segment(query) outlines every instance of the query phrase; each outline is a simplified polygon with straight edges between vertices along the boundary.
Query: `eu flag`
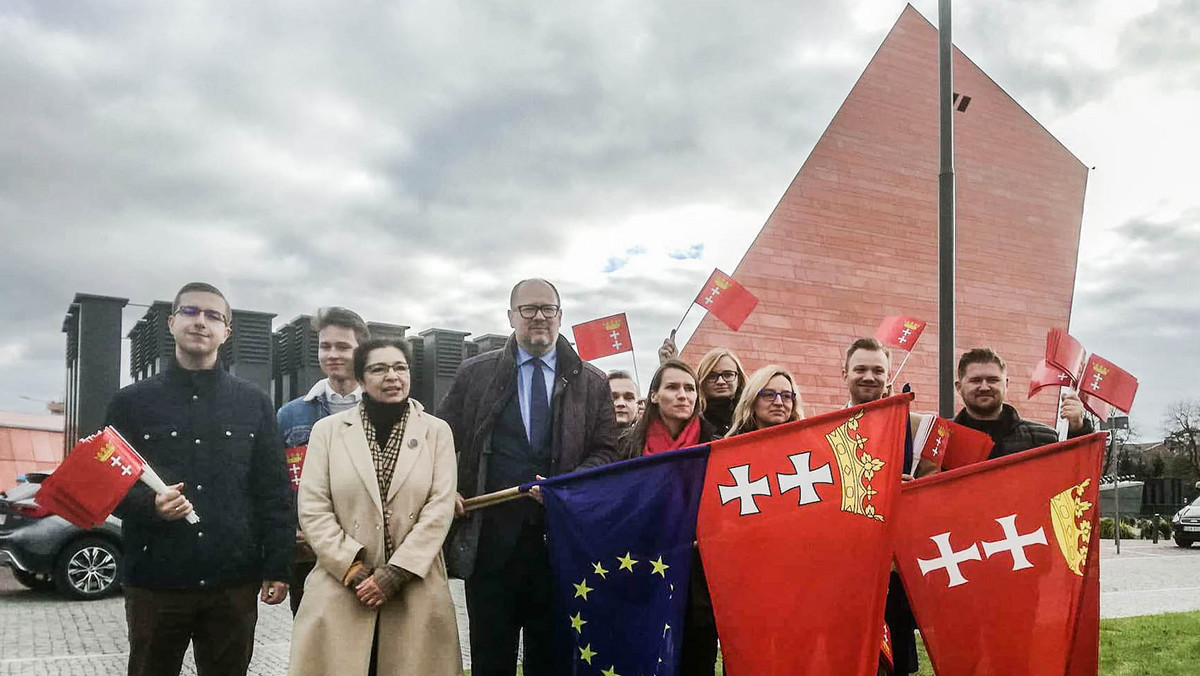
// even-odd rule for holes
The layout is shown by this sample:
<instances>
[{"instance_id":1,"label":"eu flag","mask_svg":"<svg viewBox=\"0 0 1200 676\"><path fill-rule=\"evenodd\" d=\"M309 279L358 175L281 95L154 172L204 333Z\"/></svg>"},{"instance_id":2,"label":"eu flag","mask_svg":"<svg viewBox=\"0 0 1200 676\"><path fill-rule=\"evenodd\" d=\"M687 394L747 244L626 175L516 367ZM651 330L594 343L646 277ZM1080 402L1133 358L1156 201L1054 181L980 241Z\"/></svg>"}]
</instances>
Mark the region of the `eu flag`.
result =
<instances>
[{"instance_id":1,"label":"eu flag","mask_svg":"<svg viewBox=\"0 0 1200 676\"><path fill-rule=\"evenodd\" d=\"M677 675L682 632L694 546L697 515L709 449L702 447L661 453L540 481L546 514L547 544L554 579L556 658L555 673L610 676Z\"/></svg>"}]
</instances>

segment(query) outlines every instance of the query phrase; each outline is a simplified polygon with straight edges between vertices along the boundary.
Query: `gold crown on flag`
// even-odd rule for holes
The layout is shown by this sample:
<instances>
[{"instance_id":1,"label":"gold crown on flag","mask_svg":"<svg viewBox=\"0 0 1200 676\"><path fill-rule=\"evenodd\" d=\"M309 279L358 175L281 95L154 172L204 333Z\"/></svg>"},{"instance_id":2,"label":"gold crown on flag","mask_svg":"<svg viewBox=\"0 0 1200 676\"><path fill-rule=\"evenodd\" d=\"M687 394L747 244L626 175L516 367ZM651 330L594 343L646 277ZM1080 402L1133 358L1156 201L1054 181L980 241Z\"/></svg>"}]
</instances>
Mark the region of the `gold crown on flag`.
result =
<instances>
[{"instance_id":1,"label":"gold crown on flag","mask_svg":"<svg viewBox=\"0 0 1200 676\"><path fill-rule=\"evenodd\" d=\"M111 442L107 442L96 454L95 459L100 462L107 462L115 452L116 450L114 446Z\"/></svg>"},{"instance_id":2,"label":"gold crown on flag","mask_svg":"<svg viewBox=\"0 0 1200 676\"><path fill-rule=\"evenodd\" d=\"M875 474L887 464L882 460L871 456L865 449L868 439L858 434L859 424L864 412L860 411L828 434L826 438L836 458L839 467L842 489L842 511L861 515L883 523L884 517L876 512L875 505L870 501L879 492L870 484Z\"/></svg>"},{"instance_id":3,"label":"gold crown on flag","mask_svg":"<svg viewBox=\"0 0 1200 676\"><path fill-rule=\"evenodd\" d=\"M604 328L608 330L615 330L619 329L622 325L621 319L614 319L604 322Z\"/></svg>"},{"instance_id":4,"label":"gold crown on flag","mask_svg":"<svg viewBox=\"0 0 1200 676\"><path fill-rule=\"evenodd\" d=\"M936 430L937 435L940 437L948 437L950 434L950 430L947 426L943 425L939 425Z\"/></svg>"},{"instance_id":5,"label":"gold crown on flag","mask_svg":"<svg viewBox=\"0 0 1200 676\"><path fill-rule=\"evenodd\" d=\"M920 323L916 321L910 320L906 320L904 323L905 328L916 331L920 327Z\"/></svg>"},{"instance_id":6,"label":"gold crown on flag","mask_svg":"<svg viewBox=\"0 0 1200 676\"><path fill-rule=\"evenodd\" d=\"M1108 375L1109 372L1109 368L1099 363L1094 363L1093 366L1093 370L1101 375Z\"/></svg>"},{"instance_id":7,"label":"gold crown on flag","mask_svg":"<svg viewBox=\"0 0 1200 676\"><path fill-rule=\"evenodd\" d=\"M1092 525L1090 518L1084 514L1093 508L1092 502L1083 500L1084 491L1090 483L1090 479L1085 479L1081 483L1071 487L1052 497L1049 502L1050 511L1056 539L1067 566L1077 575L1083 576L1083 568L1088 555Z\"/></svg>"},{"instance_id":8,"label":"gold crown on flag","mask_svg":"<svg viewBox=\"0 0 1200 676\"><path fill-rule=\"evenodd\" d=\"M724 290L729 288L731 283L729 279L725 277L718 277L714 280L714 284L721 289Z\"/></svg>"}]
</instances>

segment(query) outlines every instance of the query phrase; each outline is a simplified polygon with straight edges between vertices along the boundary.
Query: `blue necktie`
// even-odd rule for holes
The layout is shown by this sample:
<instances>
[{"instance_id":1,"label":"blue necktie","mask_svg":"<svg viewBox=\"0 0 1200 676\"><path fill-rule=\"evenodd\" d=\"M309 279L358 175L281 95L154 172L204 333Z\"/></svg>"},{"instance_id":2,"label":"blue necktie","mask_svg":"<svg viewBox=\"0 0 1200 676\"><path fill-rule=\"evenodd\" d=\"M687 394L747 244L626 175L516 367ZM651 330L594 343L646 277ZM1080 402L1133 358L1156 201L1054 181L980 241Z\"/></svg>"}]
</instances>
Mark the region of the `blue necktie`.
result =
<instances>
[{"instance_id":1,"label":"blue necktie","mask_svg":"<svg viewBox=\"0 0 1200 676\"><path fill-rule=\"evenodd\" d=\"M532 362L533 370L530 392L530 425L529 436L531 447L536 451L542 450L545 444L549 415L549 404L543 372L543 362L538 358L534 358Z\"/></svg>"}]
</instances>

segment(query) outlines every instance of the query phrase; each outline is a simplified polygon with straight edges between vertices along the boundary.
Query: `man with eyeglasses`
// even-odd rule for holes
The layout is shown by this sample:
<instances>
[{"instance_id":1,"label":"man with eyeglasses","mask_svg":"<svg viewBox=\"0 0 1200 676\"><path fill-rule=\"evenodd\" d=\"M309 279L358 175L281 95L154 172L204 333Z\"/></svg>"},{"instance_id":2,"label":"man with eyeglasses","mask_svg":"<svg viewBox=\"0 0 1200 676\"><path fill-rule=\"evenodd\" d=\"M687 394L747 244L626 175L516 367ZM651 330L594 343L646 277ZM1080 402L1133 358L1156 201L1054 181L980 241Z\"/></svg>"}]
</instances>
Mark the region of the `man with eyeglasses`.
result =
<instances>
[{"instance_id":1,"label":"man with eyeglasses","mask_svg":"<svg viewBox=\"0 0 1200 676\"><path fill-rule=\"evenodd\" d=\"M282 603L287 595L296 519L272 403L265 393L252 384L228 374L218 366L218 349L231 335L229 304L221 292L210 284L190 282L177 292L167 324L176 344L175 359L165 371L120 390L109 404L106 422L127 438L171 488L162 496L137 483L115 511L123 521L123 559L125 606L130 646L128 673L133 676L179 674L187 645L192 642L199 674L246 674L252 653L258 598L270 605ZM202 518L196 525L183 520L194 511Z\"/></svg>"},{"instance_id":2,"label":"man with eyeglasses","mask_svg":"<svg viewBox=\"0 0 1200 676\"><path fill-rule=\"evenodd\" d=\"M476 676L511 676L516 672L518 632L524 632L524 676L551 676L553 644L551 585L542 506L533 500L518 500L465 515L461 499L549 476L615 461L617 429L609 386L604 372L583 361L560 334L561 298L552 283L542 279L526 279L513 286L507 317L514 332L503 348L465 360L437 414L453 429L458 460L458 520L447 544L447 558L453 576L465 578L470 631L472 673Z\"/></svg>"},{"instance_id":3,"label":"man with eyeglasses","mask_svg":"<svg viewBox=\"0 0 1200 676\"><path fill-rule=\"evenodd\" d=\"M356 313L346 308L334 306L319 309L311 322L312 329L318 332L318 363L326 378L319 380L306 394L287 403L277 413L278 426L283 446L289 455L299 454L308 444L312 427L319 419L356 407L361 397L361 391L353 370L353 354L356 347L369 339L369 331L363 319ZM294 617L303 596L303 582L316 565L316 556L298 531L291 578L295 585L290 594L290 605ZM299 472L291 478L293 489L298 488Z\"/></svg>"}]
</instances>

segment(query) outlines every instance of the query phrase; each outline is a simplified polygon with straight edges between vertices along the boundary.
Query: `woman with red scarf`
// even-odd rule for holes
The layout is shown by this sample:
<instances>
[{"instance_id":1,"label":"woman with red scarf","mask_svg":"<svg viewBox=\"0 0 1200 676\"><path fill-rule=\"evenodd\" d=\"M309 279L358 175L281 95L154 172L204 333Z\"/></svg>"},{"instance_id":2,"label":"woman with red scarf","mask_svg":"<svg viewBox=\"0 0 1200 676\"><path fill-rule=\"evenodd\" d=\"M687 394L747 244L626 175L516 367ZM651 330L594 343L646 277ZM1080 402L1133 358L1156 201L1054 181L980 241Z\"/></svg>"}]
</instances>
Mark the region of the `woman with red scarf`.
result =
<instances>
[{"instance_id":1,"label":"woman with red scarf","mask_svg":"<svg viewBox=\"0 0 1200 676\"><path fill-rule=\"evenodd\" d=\"M717 437L715 428L701 416L704 401L698 389L698 379L690 365L677 359L668 359L659 366L650 383L645 413L620 439L618 447L621 459L626 459L708 443ZM699 555L695 549L693 559L681 649L681 676L712 676L715 672L717 636L711 601Z\"/></svg>"}]
</instances>

